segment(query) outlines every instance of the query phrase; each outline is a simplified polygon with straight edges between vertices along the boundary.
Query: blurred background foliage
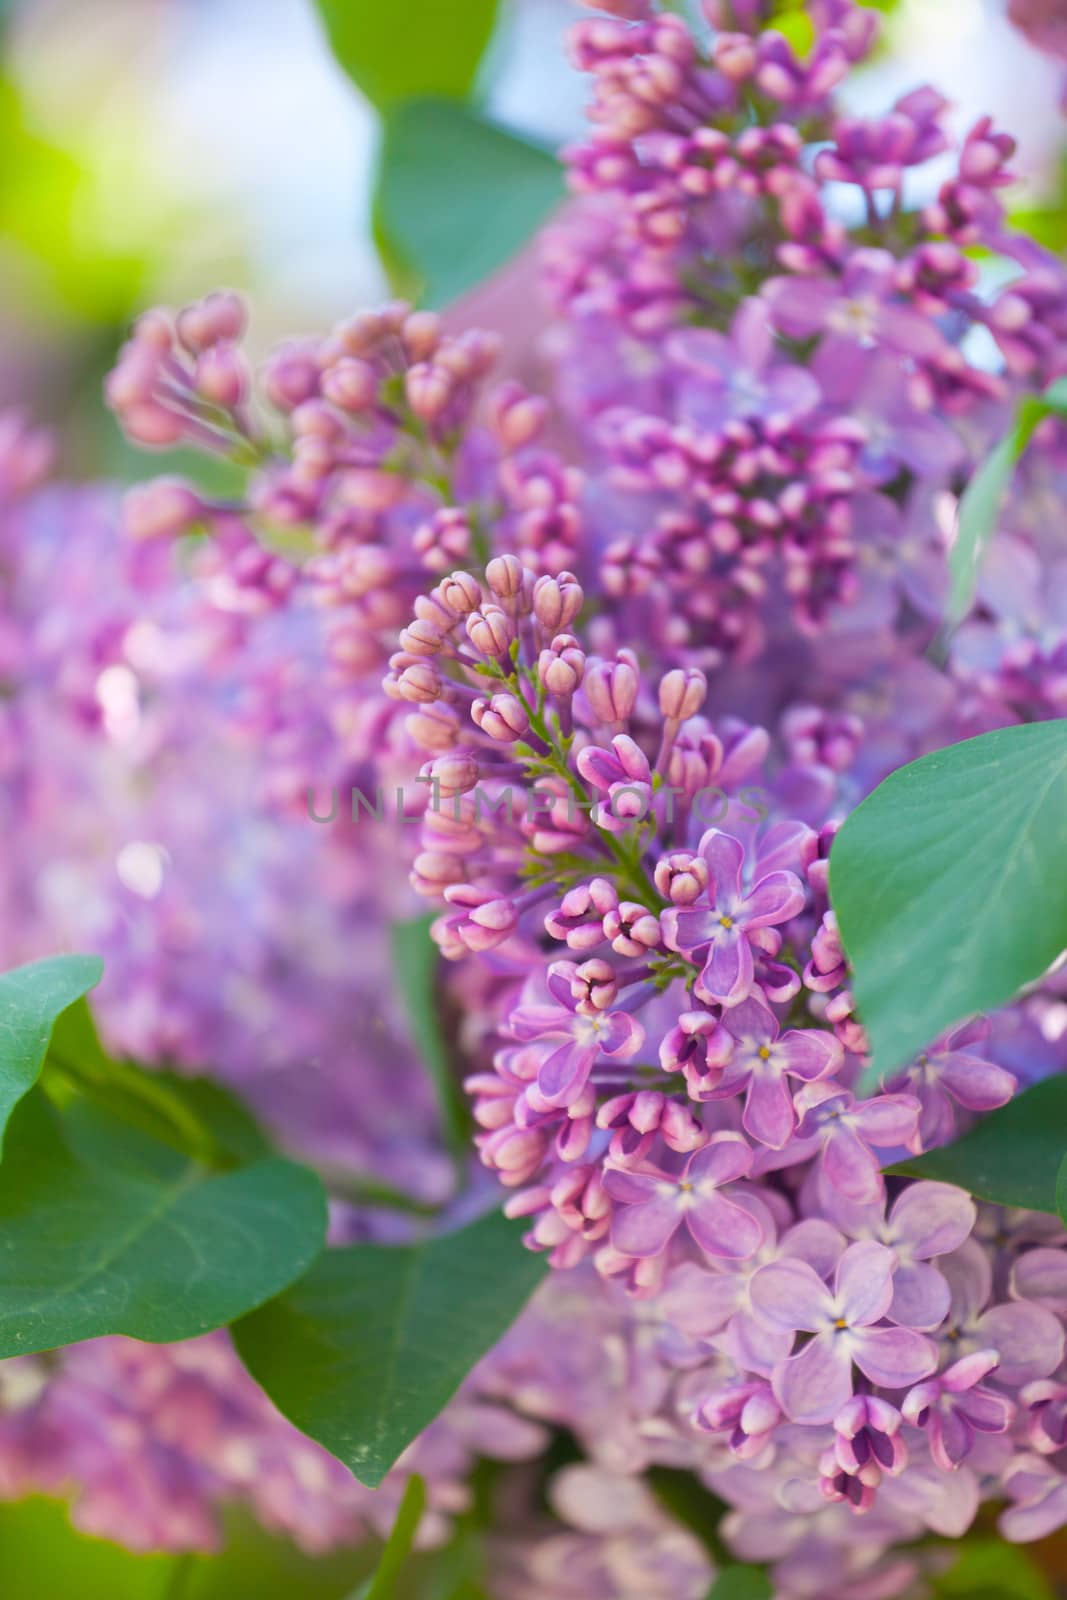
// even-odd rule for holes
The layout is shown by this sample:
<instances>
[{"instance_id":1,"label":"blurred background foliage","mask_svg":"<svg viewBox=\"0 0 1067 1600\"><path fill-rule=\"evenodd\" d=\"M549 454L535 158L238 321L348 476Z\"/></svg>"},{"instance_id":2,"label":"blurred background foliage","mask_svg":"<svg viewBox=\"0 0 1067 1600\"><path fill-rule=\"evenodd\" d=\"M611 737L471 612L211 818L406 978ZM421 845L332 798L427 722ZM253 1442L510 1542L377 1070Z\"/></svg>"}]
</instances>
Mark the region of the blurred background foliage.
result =
<instances>
[{"instance_id":1,"label":"blurred background foliage","mask_svg":"<svg viewBox=\"0 0 1067 1600\"><path fill-rule=\"evenodd\" d=\"M94 0L0 0L0 407L16 403L60 433L62 471L71 476L144 477L148 464L125 447L99 398L100 381L130 320L147 304L185 302L222 283L245 291L254 302L252 349L262 351L284 334L318 330L398 286L438 305L464 296L516 252L563 196L552 149L581 127L582 84L565 62L561 36L574 11L570 0ZM1003 0L877 0L888 16L886 46L858 81L859 107L880 107L931 74L954 100L961 124L987 111L1019 137L1026 188L1018 199L1018 217L1048 246L1067 249L1067 176L1057 66L1035 54L1005 21ZM45 1600L70 1592L85 1600L357 1599L378 1557L366 1548L315 1560L239 1518L228 1527L222 1555L186 1557L136 1555L74 1531L63 1505L36 1499L0 1506L0 1595ZM1049 1600L1067 1568L1067 1540L1053 1541L1035 1557L991 1539L986 1531L944 1556L936 1593L950 1600ZM481 1577L484 1532L494 1519L484 1483L447 1550L408 1561L396 1600L487 1600ZM805 21L798 4L783 0L783 28L802 46ZM170 457L168 469L203 472L203 464Z\"/></svg>"}]
</instances>

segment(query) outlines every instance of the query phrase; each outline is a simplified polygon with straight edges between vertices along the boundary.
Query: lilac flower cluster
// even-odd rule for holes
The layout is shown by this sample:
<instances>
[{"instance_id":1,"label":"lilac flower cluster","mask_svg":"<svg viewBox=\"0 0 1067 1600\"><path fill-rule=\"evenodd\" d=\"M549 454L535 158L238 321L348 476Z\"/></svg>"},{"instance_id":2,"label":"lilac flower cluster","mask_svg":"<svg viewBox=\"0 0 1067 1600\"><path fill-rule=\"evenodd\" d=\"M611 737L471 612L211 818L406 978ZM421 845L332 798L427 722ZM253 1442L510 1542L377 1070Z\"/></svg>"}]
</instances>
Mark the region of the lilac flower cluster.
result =
<instances>
[{"instance_id":1,"label":"lilac flower cluster","mask_svg":"<svg viewBox=\"0 0 1067 1600\"><path fill-rule=\"evenodd\" d=\"M512 378L489 384L500 340L489 332L447 333L436 315L397 302L354 316L324 338L290 341L269 356L256 376L240 345L247 313L236 294L218 291L172 315L159 309L141 317L107 381L106 396L129 439L147 448L182 444L224 457L243 475L243 490L236 500L213 500L184 480L160 477L129 493L126 526L136 539L179 538L192 532L209 533L192 562L207 602L224 613L250 616L311 608L325 621L312 648L321 669L279 704L274 683L268 689L278 726L280 779L295 792L364 765L367 748L388 736L376 676L416 596L439 574L462 560L484 558L501 538L541 570L554 571L569 564L580 534L580 475L539 442L548 407ZM334 762L299 748L298 725L324 697L333 733Z\"/></svg>"},{"instance_id":2,"label":"lilac flower cluster","mask_svg":"<svg viewBox=\"0 0 1067 1600\"><path fill-rule=\"evenodd\" d=\"M810 6L816 41L803 57L775 29L775 5L706 2L707 29L698 29L649 1L577 24L572 40L576 63L592 77L591 138L567 152L577 207L549 235L546 263L571 340L562 393L589 442L602 487L592 532L604 544L605 585L625 605L623 638L651 630L707 668L759 656L786 606L805 633L825 628L841 603L860 599L872 536L939 542L933 490L956 493L1005 426L1005 403L1023 386L1040 386L1067 370L1067 278L1058 259L1008 228L1001 196L1014 143L983 119L964 135L952 173L924 207L911 198L930 190L925 166L951 149L946 100L930 87L908 93L881 117L845 114L834 93L873 42L878 21L870 9L841 0ZM976 246L1013 264L1013 280L991 297L981 293ZM1000 348L1001 372L977 357L982 339Z\"/></svg>"},{"instance_id":3,"label":"lilac flower cluster","mask_svg":"<svg viewBox=\"0 0 1067 1600\"><path fill-rule=\"evenodd\" d=\"M470 1080L482 1159L512 1193L505 1210L530 1220L529 1244L566 1269L587 1259L704 1355L703 1384L687 1391L686 1424L711 1433L731 1504L734 1484L762 1472L780 1487L782 1462L817 1494L859 1513L879 1511L903 1471L954 1475L967 1463L973 1506L989 1474L1010 1487L1031 1453L1064 1356L1064 1323L1043 1274L1064 1272L1058 1223L1026 1217L995 1277L972 1200L944 1184L887 1182L882 1167L952 1136L960 1117L1004 1105L1017 1085L987 1022L969 1024L929 1048L880 1094L855 1098L866 1040L854 1016L827 886L827 859L840 797L829 755L847 770L856 730L791 715L787 739L732 718L714 724L703 714L707 682L698 668L670 668L651 694L631 652L589 657L571 631L584 597L571 574L533 576L516 559L496 558L482 581L458 570L429 595L435 619L405 629L385 687L416 704L411 728L433 727L423 778L431 795L412 882L446 905L434 933L446 957L480 957L494 966L500 1045ZM821 825L788 814L795 792L821 796Z\"/></svg>"},{"instance_id":4,"label":"lilac flower cluster","mask_svg":"<svg viewBox=\"0 0 1067 1600\"><path fill-rule=\"evenodd\" d=\"M561 1269L437 1427L460 1429L471 1396L503 1415L567 1427L589 1457L552 1491L565 1531L495 1551L500 1594L703 1595L710 1564L651 1504L636 1477L655 1464L692 1470L730 1506L721 1535L739 1559L772 1562L777 1595L872 1600L911 1592L930 1569L924 1535L959 1537L984 1501L1007 1499L1005 1537L1028 1541L1067 1523L1067 1249L1054 1219L975 1205L961 1190L885 1175L885 1167L949 1139L1035 1077L1067 1068L1067 1004L1057 976L1012 1008L939 1039L873 1097L856 1095L866 1047L828 894L828 858L840 819L888 771L926 750L1004 723L1062 714L1067 697L1067 595L1057 517L1067 483L1064 425L1043 423L1023 460L964 625L943 627L958 496L1023 397L1067 371L1067 276L1061 263L1004 220L1012 142L984 119L967 132L940 187L923 170L952 147L943 97L922 87L876 118L845 114L835 92L872 46L876 17L850 0L812 0L806 54L775 30L774 0L705 0L699 28L648 0L619 0L576 25L574 52L593 82L592 137L567 155L576 200L543 240L546 274L560 312L557 428L567 460L544 447L547 404L507 379L491 388L492 336L446 333L430 315L393 304L270 357L255 386L239 344L245 312L231 295L142 319L109 382L108 398L131 438L154 447L181 442L225 454L248 475L235 504L162 479L130 497L134 561L166 564L170 539L201 531L190 606L214 672L241 656L230 719L271 761L270 801L284 806L335 763L374 776L424 758L414 890L444 907L435 929L459 1009L481 1159L529 1225L528 1242ZM423 1132L418 1094L371 1092L377 1069L350 1054L354 969L380 980L380 887L355 829L321 845L341 905L256 955L240 998L266 1012L272 1048L294 1037L333 1059L371 1146L388 1127L412 1160L392 1175L414 1188ZM308 859L289 831L290 864L242 854L256 929L282 927ZM307 1524L339 1538L366 1513L327 1474ZM232 929L198 924L189 942L212 978ZM187 1039L219 1038L217 1009L198 977ZM307 951L341 952L309 1003ZM436 1507L456 1503L459 1456L446 1458ZM284 1104L309 1125L306 1074ZM324 670L336 689L322 719L315 694ZM979 251L1004 268L987 288ZM156 962L144 991L167 994Z\"/></svg>"}]
</instances>

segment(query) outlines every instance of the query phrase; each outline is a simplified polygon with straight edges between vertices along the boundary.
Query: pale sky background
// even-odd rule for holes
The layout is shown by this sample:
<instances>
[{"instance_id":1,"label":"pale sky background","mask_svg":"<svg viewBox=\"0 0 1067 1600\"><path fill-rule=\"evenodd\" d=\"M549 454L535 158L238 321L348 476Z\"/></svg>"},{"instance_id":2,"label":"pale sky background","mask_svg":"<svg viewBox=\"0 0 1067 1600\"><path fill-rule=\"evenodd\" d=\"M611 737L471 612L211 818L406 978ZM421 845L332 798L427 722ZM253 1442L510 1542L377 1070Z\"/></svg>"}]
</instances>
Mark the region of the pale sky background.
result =
<instances>
[{"instance_id":1,"label":"pale sky background","mask_svg":"<svg viewBox=\"0 0 1067 1600\"><path fill-rule=\"evenodd\" d=\"M113 229L118 240L174 225L174 205L197 207L197 219L169 241L158 293L172 301L207 289L239 258L245 285L256 292L263 335L320 326L385 292L366 224L376 120L331 57L309 0L25 0L13 33L13 62L37 126L88 151L100 178L86 227ZM894 56L863 73L850 92L860 108L873 111L918 82L933 80L953 98L961 125L988 110L1020 137L1026 170L1049 173L1062 142L1063 125L1057 111L1060 69L1031 50L1003 18L1003 0L906 0L894 24ZM491 107L502 119L555 141L579 132L585 84L563 61L561 33L579 11L571 0L511 0L493 64Z\"/></svg>"}]
</instances>

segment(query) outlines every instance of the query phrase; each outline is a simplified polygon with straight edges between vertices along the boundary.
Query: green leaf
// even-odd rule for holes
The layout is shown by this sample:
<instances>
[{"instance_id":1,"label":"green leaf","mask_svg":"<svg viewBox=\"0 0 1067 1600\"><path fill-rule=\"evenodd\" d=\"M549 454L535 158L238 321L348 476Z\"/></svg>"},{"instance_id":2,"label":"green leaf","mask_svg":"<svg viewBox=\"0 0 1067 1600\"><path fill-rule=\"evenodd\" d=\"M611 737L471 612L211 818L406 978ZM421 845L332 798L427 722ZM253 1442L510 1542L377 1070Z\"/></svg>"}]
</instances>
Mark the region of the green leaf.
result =
<instances>
[{"instance_id":1,"label":"green leaf","mask_svg":"<svg viewBox=\"0 0 1067 1600\"><path fill-rule=\"evenodd\" d=\"M476 1363L506 1331L544 1274L545 1262L521 1246L521 1227L495 1212L452 1234L397 1248L365 1245L327 1251L303 1279L275 1301L237 1323L234 1333L238 1349L249 1370L287 1417L344 1462L363 1483L376 1488L407 1445L438 1414Z\"/></svg>"},{"instance_id":2,"label":"green leaf","mask_svg":"<svg viewBox=\"0 0 1067 1600\"><path fill-rule=\"evenodd\" d=\"M773 1600L773 1587L766 1571L762 1566L733 1564L721 1569L708 1595L707 1600Z\"/></svg>"},{"instance_id":3,"label":"green leaf","mask_svg":"<svg viewBox=\"0 0 1067 1600\"><path fill-rule=\"evenodd\" d=\"M939 1599L950 1600L1054 1600L1055 1591L1034 1560L1029 1551L1000 1539L967 1539L959 1545L957 1558L950 1570L936 1578L935 1592Z\"/></svg>"},{"instance_id":4,"label":"green leaf","mask_svg":"<svg viewBox=\"0 0 1067 1600\"><path fill-rule=\"evenodd\" d=\"M985 1115L964 1138L889 1169L895 1173L956 1184L978 1198L997 1204L1053 1213L1067 1198L1064 1189L1063 1164L1067 1146L1067 1075L1057 1074L1031 1087L1003 1107Z\"/></svg>"},{"instance_id":5,"label":"green leaf","mask_svg":"<svg viewBox=\"0 0 1067 1600\"><path fill-rule=\"evenodd\" d=\"M646 1474L650 1489L660 1503L678 1523L692 1533L704 1546L716 1564L720 1565L729 1560L729 1553L719 1534L719 1526L728 1507L690 1471L654 1464Z\"/></svg>"},{"instance_id":6,"label":"green leaf","mask_svg":"<svg viewBox=\"0 0 1067 1600\"><path fill-rule=\"evenodd\" d=\"M192 1077L161 1069L144 1069L131 1062L110 1058L102 1047L88 1006L84 999L76 1002L57 1021L46 1059L44 1083L51 1093L63 1082L136 1127L206 1165L222 1170L272 1155L272 1146L253 1116L227 1089L209 1079Z\"/></svg>"},{"instance_id":7,"label":"green leaf","mask_svg":"<svg viewBox=\"0 0 1067 1600\"><path fill-rule=\"evenodd\" d=\"M996 528L1002 504L1018 463L1040 423L1051 414L1067 415L1067 379L1057 379L1040 396L1026 395L1018 402L1014 426L998 443L973 475L960 500L957 535L949 553L950 589L946 619L949 626L957 624L970 608L974 598L982 558Z\"/></svg>"},{"instance_id":8,"label":"green leaf","mask_svg":"<svg viewBox=\"0 0 1067 1600\"><path fill-rule=\"evenodd\" d=\"M1056 1211L1067 1226L1067 1153L1065 1153L1057 1174L1055 1199L1056 1203Z\"/></svg>"},{"instance_id":9,"label":"green leaf","mask_svg":"<svg viewBox=\"0 0 1067 1600\"><path fill-rule=\"evenodd\" d=\"M1067 720L1000 729L926 756L892 773L847 819L834 842L830 862L830 893L853 974L857 1006L873 1047L874 1069L865 1075L864 1086L904 1064L945 1029L971 1015L1004 1004L1048 969L1067 944Z\"/></svg>"},{"instance_id":10,"label":"green leaf","mask_svg":"<svg viewBox=\"0 0 1067 1600\"><path fill-rule=\"evenodd\" d=\"M416 0L392 0L385 6L378 0L316 0L333 52L362 93L382 111L404 100L427 96L466 99L473 88L479 65L493 32L498 10L498 0Z\"/></svg>"},{"instance_id":11,"label":"green leaf","mask_svg":"<svg viewBox=\"0 0 1067 1600\"><path fill-rule=\"evenodd\" d=\"M396 1581L400 1576L411 1553L416 1533L426 1505L426 1489L424 1481L419 1475L413 1474L408 1481L392 1528L375 1573L357 1592L355 1600L393 1600Z\"/></svg>"},{"instance_id":12,"label":"green leaf","mask_svg":"<svg viewBox=\"0 0 1067 1600\"><path fill-rule=\"evenodd\" d=\"M471 1121L441 1028L442 1003L438 988L439 950L429 934L435 917L430 915L394 924L392 931L392 970L416 1048L434 1086L446 1141L457 1160L465 1162L469 1149Z\"/></svg>"},{"instance_id":13,"label":"green leaf","mask_svg":"<svg viewBox=\"0 0 1067 1600\"><path fill-rule=\"evenodd\" d=\"M83 1100L75 1102L61 1116L39 1089L24 1099L11 1118L10 1153L0 1169L0 1356L39 1351L106 1334L123 1333L154 1343L181 1340L223 1325L279 1293L305 1271L322 1246L326 1221L325 1199L317 1178L305 1168L281 1159L262 1160L236 1171L215 1175Z\"/></svg>"},{"instance_id":14,"label":"green leaf","mask_svg":"<svg viewBox=\"0 0 1067 1600\"><path fill-rule=\"evenodd\" d=\"M951 625L967 614L973 601L982 557L995 530L1001 507L1022 450L1016 428L1000 440L971 478L960 500L957 533L949 554L951 584L946 618Z\"/></svg>"},{"instance_id":15,"label":"green leaf","mask_svg":"<svg viewBox=\"0 0 1067 1600\"><path fill-rule=\"evenodd\" d=\"M444 305L473 287L514 257L565 196L561 168L552 153L480 116L476 111L453 101L426 99L402 104L386 118L375 209L376 217L393 250L424 285L424 303L434 306Z\"/></svg>"},{"instance_id":16,"label":"green leaf","mask_svg":"<svg viewBox=\"0 0 1067 1600\"><path fill-rule=\"evenodd\" d=\"M96 956L60 955L0 974L0 1142L14 1107L37 1081L55 1026L64 1011L100 981L104 965Z\"/></svg>"}]
</instances>

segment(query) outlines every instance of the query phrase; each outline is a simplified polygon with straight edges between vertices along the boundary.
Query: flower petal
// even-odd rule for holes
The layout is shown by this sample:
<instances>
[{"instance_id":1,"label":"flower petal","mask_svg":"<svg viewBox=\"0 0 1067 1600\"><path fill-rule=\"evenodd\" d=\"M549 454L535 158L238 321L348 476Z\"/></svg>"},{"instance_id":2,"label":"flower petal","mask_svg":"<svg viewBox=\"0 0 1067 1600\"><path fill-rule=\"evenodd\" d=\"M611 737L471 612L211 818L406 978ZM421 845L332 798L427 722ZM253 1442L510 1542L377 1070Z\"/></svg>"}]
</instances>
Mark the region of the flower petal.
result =
<instances>
[{"instance_id":1,"label":"flower petal","mask_svg":"<svg viewBox=\"0 0 1067 1600\"><path fill-rule=\"evenodd\" d=\"M678 1190L674 1190L671 1194L649 1199L640 1204L626 1205L614 1211L611 1223L611 1242L616 1249L629 1256L640 1258L656 1257L664 1250L681 1223L684 1214L679 1202Z\"/></svg>"},{"instance_id":2,"label":"flower petal","mask_svg":"<svg viewBox=\"0 0 1067 1600\"><path fill-rule=\"evenodd\" d=\"M699 850L709 869L710 880L708 898L712 903L740 898L741 892L741 877L744 861L744 848L739 840L715 827L705 832L700 841Z\"/></svg>"},{"instance_id":3,"label":"flower petal","mask_svg":"<svg viewBox=\"0 0 1067 1600\"><path fill-rule=\"evenodd\" d=\"M722 1185L748 1175L752 1164L752 1150L743 1137L736 1133L724 1132L712 1136L707 1145L691 1158L686 1173L687 1180L698 1185Z\"/></svg>"},{"instance_id":4,"label":"flower petal","mask_svg":"<svg viewBox=\"0 0 1067 1600\"><path fill-rule=\"evenodd\" d=\"M904 1327L887 1328L859 1328L852 1335L853 1358L865 1375L874 1383L892 1389L909 1387L936 1370L938 1359L937 1345L923 1334Z\"/></svg>"},{"instance_id":5,"label":"flower petal","mask_svg":"<svg viewBox=\"0 0 1067 1600\"><path fill-rule=\"evenodd\" d=\"M884 1316L892 1298L892 1278L895 1262L893 1252L875 1241L865 1240L851 1244L842 1255L835 1274L834 1295L835 1307L839 1315L845 1317L851 1326L870 1324Z\"/></svg>"},{"instance_id":6,"label":"flower petal","mask_svg":"<svg viewBox=\"0 0 1067 1600\"><path fill-rule=\"evenodd\" d=\"M890 1320L906 1327L923 1330L933 1330L943 1322L948 1313L950 1302L949 1285L943 1274L936 1268L922 1261L901 1265L894 1276L892 1302L887 1314Z\"/></svg>"},{"instance_id":7,"label":"flower petal","mask_svg":"<svg viewBox=\"0 0 1067 1600\"><path fill-rule=\"evenodd\" d=\"M754 972L752 950L739 927L727 929L719 928L708 950L705 965L697 984L697 993L715 1003L729 1007L745 999L751 991Z\"/></svg>"},{"instance_id":8,"label":"flower petal","mask_svg":"<svg viewBox=\"0 0 1067 1600\"><path fill-rule=\"evenodd\" d=\"M966 1192L950 1184L922 1181L908 1186L893 1205L889 1218L894 1242L906 1243L911 1254L919 1260L926 1260L957 1250L972 1233L977 1214L974 1203Z\"/></svg>"},{"instance_id":9,"label":"flower petal","mask_svg":"<svg viewBox=\"0 0 1067 1600\"><path fill-rule=\"evenodd\" d=\"M832 1297L828 1288L806 1262L795 1258L785 1258L759 1269L752 1277L749 1288L751 1301L757 1313L773 1327L790 1332L798 1330L816 1332L830 1327L834 1314Z\"/></svg>"},{"instance_id":10,"label":"flower petal","mask_svg":"<svg viewBox=\"0 0 1067 1600\"><path fill-rule=\"evenodd\" d=\"M1000 1359L995 1375L997 1380L1013 1387L1052 1374L1063 1359L1065 1338L1063 1326L1057 1317L1039 1304L1017 1302L994 1306L979 1319L976 1330L983 1346L998 1350Z\"/></svg>"},{"instance_id":11,"label":"flower petal","mask_svg":"<svg viewBox=\"0 0 1067 1600\"><path fill-rule=\"evenodd\" d=\"M799 1423L816 1424L829 1423L852 1395L852 1373L847 1341L836 1338L832 1332L818 1335L799 1353L776 1366L772 1375L772 1386L775 1397L791 1420Z\"/></svg>"},{"instance_id":12,"label":"flower petal","mask_svg":"<svg viewBox=\"0 0 1067 1600\"><path fill-rule=\"evenodd\" d=\"M742 1121L743 1128L757 1142L775 1149L782 1149L787 1144L796 1124L796 1118L791 1096L782 1077L755 1072L750 1079Z\"/></svg>"},{"instance_id":13,"label":"flower petal","mask_svg":"<svg viewBox=\"0 0 1067 1600\"><path fill-rule=\"evenodd\" d=\"M763 1227L757 1218L748 1210L733 1203L717 1192L700 1197L685 1214L690 1233L697 1244L710 1255L729 1260L745 1260L755 1254L764 1240Z\"/></svg>"},{"instance_id":14,"label":"flower petal","mask_svg":"<svg viewBox=\"0 0 1067 1600\"><path fill-rule=\"evenodd\" d=\"M789 920L803 910L806 898L803 886L794 874L782 871L769 874L758 882L743 902L739 916L745 928L750 930L776 925Z\"/></svg>"}]
</instances>

